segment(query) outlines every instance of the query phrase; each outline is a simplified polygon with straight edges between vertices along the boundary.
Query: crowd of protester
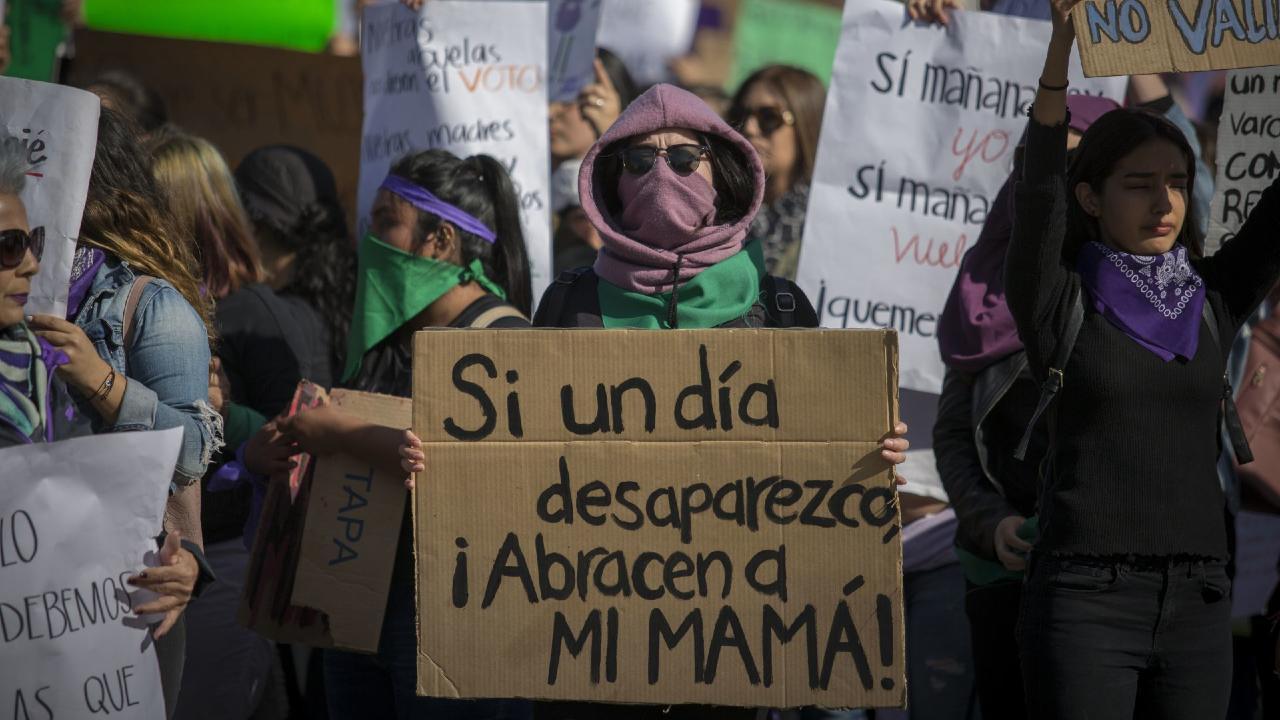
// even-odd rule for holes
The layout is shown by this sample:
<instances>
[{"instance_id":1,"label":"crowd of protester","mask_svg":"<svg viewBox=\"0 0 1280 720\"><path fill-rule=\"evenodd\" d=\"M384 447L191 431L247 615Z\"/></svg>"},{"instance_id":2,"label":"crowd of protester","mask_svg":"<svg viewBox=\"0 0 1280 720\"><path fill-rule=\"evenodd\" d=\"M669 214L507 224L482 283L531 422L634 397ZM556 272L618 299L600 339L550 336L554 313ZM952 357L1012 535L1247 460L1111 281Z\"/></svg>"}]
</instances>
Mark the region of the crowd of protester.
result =
<instances>
[{"instance_id":1,"label":"crowd of protester","mask_svg":"<svg viewBox=\"0 0 1280 720\"><path fill-rule=\"evenodd\" d=\"M425 457L413 433L368 423L331 406L284 416L299 381L410 398L413 332L426 328L810 328L819 317L795 281L826 96L822 81L801 68L773 64L747 75L720 114L690 91L668 83L640 89L618 57L601 47L592 80L573 101L549 103L554 280L541 298L534 298L516 191L501 162L430 149L398 158L378 190L365 237L353 239L332 171L310 151L285 145L260 146L231 168L215 145L168 122L164 99L125 72L105 71L86 87L102 99L96 149L65 316L25 315L22 305L42 256L44 230L19 199L28 167L0 136L0 447L91 434L181 427L183 439L170 489L159 566L129 580L159 594L138 613L164 613L154 631L169 718L455 718L756 717L771 710L418 698L411 513L404 511L378 651L371 655L274 643L239 624L236 613L269 478L289 470L296 454L349 454L412 482ZM1233 640L1231 609L1235 507L1280 514L1280 440L1271 407L1241 373L1279 351L1280 181L1263 194L1240 232L1211 257L1202 248L1213 184L1212 126L1193 124L1160 76L1130 77L1127 103L1067 93L1073 0L990 8L1043 17L1054 25L1037 96L1011 170L976 243L965 256L937 329L946 374L932 435L942 493L901 493L909 711L800 709L802 718L1248 718L1280 716L1274 627L1259 619L1250 640ZM1173 322L1162 322L1160 305L1132 302L1128 276L1152 268L1188 308ZM907 11L918 20L947 23L952 0L911 0ZM882 442L885 461L905 461L907 427ZM1223 429L1238 400L1244 433ZM1245 435L1262 463L1241 466Z\"/></svg>"}]
</instances>

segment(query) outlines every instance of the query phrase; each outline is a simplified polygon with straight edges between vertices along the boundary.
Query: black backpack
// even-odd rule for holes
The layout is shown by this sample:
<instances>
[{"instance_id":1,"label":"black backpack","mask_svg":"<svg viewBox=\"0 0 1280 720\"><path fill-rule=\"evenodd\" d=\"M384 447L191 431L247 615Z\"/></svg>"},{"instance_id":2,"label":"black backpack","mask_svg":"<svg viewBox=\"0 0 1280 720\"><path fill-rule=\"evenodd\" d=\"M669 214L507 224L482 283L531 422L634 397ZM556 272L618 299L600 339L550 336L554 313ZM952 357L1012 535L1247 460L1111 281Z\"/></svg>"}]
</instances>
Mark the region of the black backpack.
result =
<instances>
[{"instance_id":1,"label":"black backpack","mask_svg":"<svg viewBox=\"0 0 1280 720\"><path fill-rule=\"evenodd\" d=\"M537 327L586 328L603 328L598 292L599 277L589 266L562 272L547 289L536 311L533 324ZM759 299L745 315L718 326L726 328L767 328L818 327L817 314L809 301L796 284L783 278L767 275L761 281Z\"/></svg>"}]
</instances>

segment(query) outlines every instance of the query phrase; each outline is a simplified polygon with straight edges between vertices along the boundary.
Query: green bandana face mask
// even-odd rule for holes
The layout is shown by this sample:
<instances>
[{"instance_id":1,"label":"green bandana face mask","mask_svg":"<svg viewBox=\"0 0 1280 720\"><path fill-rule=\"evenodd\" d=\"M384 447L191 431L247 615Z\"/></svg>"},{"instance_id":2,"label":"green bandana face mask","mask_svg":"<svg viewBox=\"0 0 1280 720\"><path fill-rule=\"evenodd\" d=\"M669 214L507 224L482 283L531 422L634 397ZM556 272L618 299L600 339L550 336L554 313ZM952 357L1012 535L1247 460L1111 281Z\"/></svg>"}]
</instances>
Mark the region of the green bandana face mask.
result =
<instances>
[{"instance_id":1,"label":"green bandana face mask","mask_svg":"<svg viewBox=\"0 0 1280 720\"><path fill-rule=\"evenodd\" d=\"M350 333L348 337L346 363L342 378L346 382L356 374L367 352L456 286L469 282L476 282L488 292L505 299L506 293L486 276L478 258L464 268L446 261L413 255L386 244L370 233L365 236L359 247L359 275Z\"/></svg>"}]
</instances>

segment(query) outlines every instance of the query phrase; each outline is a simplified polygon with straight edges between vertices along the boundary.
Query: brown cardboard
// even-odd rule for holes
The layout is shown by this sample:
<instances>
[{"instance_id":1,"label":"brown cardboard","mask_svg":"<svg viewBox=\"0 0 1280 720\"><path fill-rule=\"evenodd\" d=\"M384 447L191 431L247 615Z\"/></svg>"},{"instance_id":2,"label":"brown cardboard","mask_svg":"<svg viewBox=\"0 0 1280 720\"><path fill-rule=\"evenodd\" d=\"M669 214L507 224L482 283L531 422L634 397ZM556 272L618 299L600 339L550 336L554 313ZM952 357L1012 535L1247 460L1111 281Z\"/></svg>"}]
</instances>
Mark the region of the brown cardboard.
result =
<instances>
[{"instance_id":1,"label":"brown cardboard","mask_svg":"<svg viewBox=\"0 0 1280 720\"><path fill-rule=\"evenodd\" d=\"M712 330L708 331L458 330L421 332L415 338L414 428L425 443L426 467L415 494L419 619L419 694L447 697L516 697L655 704L700 703L746 706L901 707L905 701L899 520L892 468L879 456L878 444L890 431L897 414L897 337L892 331ZM636 376L646 380L655 398L654 427L646 429L641 389L624 391L623 428L592 435L568 432L561 414L563 385L572 385L580 421L594 419L597 383L609 400L613 388ZM688 386L700 384L703 351L716 415L715 428L680 429L674 402ZM667 524L669 503L697 506L721 493L722 511L732 515L737 481L757 520L720 519L712 508L673 528ZM559 595L566 565L552 561L544 588L538 556L563 555L576 577L580 551L588 565L586 585ZM776 398L776 426L744 423L740 400L754 384L747 415L765 420L770 381ZM479 395L490 397L495 422L487 437L463 441L453 436L485 425ZM800 620L794 640L765 642L766 616L788 628ZM672 651L655 630L664 620L674 633L691 616L687 632ZM587 626L597 630L560 645L559 662L552 661L556 622L576 637ZM727 388L734 423L725 429L720 411L720 388ZM615 498L618 493L645 515L643 528L624 529L636 514ZM530 588L519 578L514 542L530 569ZM785 551L786 599L775 581L782 547ZM572 500L572 523L564 523L562 489L567 481ZM634 585L639 564L644 585L662 596L644 599ZM719 554L733 564L726 597ZM703 553L707 593L701 594L696 562ZM754 558L758 588L749 585L747 568ZM831 499L842 498L840 520L831 513ZM499 581L486 608L490 579ZM518 406L519 428L509 420Z\"/></svg>"},{"instance_id":2,"label":"brown cardboard","mask_svg":"<svg viewBox=\"0 0 1280 720\"><path fill-rule=\"evenodd\" d=\"M1187 72L1252 67L1280 64L1280 0L1084 0L1072 11L1084 72L1088 77L1171 72Z\"/></svg>"},{"instance_id":3,"label":"brown cardboard","mask_svg":"<svg viewBox=\"0 0 1280 720\"><path fill-rule=\"evenodd\" d=\"M217 145L232 168L252 149L276 143L298 146L316 154L332 168L347 217L354 219L363 111L360 58L298 52L264 47L110 33L79 28L75 33L75 57L66 82L81 88L105 70L128 70L164 98L170 122Z\"/></svg>"},{"instance_id":4,"label":"brown cardboard","mask_svg":"<svg viewBox=\"0 0 1280 720\"><path fill-rule=\"evenodd\" d=\"M344 454L315 457L292 507L288 506L288 485L281 479L270 484L241 609L241 623L275 640L373 653L377 649L407 496L401 477L386 477L364 463ZM398 428L409 427L412 403L408 399L336 389L329 397L332 404L365 421ZM261 587L259 598L276 598L270 602L252 601L254 587ZM282 556L281 562L264 562L261 558ZM272 550L278 547L297 548L291 552Z\"/></svg>"},{"instance_id":5,"label":"brown cardboard","mask_svg":"<svg viewBox=\"0 0 1280 720\"><path fill-rule=\"evenodd\" d=\"M407 496L401 477L385 477L368 464L346 455L318 457L311 482L310 498L292 597L293 604L323 611L327 618L333 646L372 653L377 650ZM333 405L365 421L396 428L408 428L411 422L412 404L408 399L338 389L331 394Z\"/></svg>"}]
</instances>

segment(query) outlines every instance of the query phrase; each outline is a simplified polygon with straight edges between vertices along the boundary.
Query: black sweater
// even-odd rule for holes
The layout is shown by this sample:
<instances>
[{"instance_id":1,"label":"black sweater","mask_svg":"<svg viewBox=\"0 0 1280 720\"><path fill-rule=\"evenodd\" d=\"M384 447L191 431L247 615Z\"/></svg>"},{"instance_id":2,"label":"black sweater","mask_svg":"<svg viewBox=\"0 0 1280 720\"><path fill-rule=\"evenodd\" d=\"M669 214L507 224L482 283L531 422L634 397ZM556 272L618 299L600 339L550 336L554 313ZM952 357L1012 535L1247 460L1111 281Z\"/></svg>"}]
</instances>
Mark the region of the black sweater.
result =
<instances>
[{"instance_id":1,"label":"black sweater","mask_svg":"<svg viewBox=\"0 0 1280 720\"><path fill-rule=\"evenodd\" d=\"M1203 279L1220 327L1217 345L1203 321L1196 355L1191 361L1162 361L1089 308L1069 362L1050 425L1054 448L1054 465L1041 496L1041 551L1057 554L1164 557L1177 556L1224 558L1228 555L1225 521L1225 501L1215 469L1220 450L1218 427L1225 357L1236 333L1280 275L1280 179L1268 189L1237 236L1212 257L1192 263ZM1030 121L1023 181L1017 186L1014 231L1007 261L1007 298L1037 379L1044 378L1069 313L1073 292L1082 285L1072 257L1065 257L1067 190L1065 166L1065 124L1048 127Z\"/></svg>"}]
</instances>

